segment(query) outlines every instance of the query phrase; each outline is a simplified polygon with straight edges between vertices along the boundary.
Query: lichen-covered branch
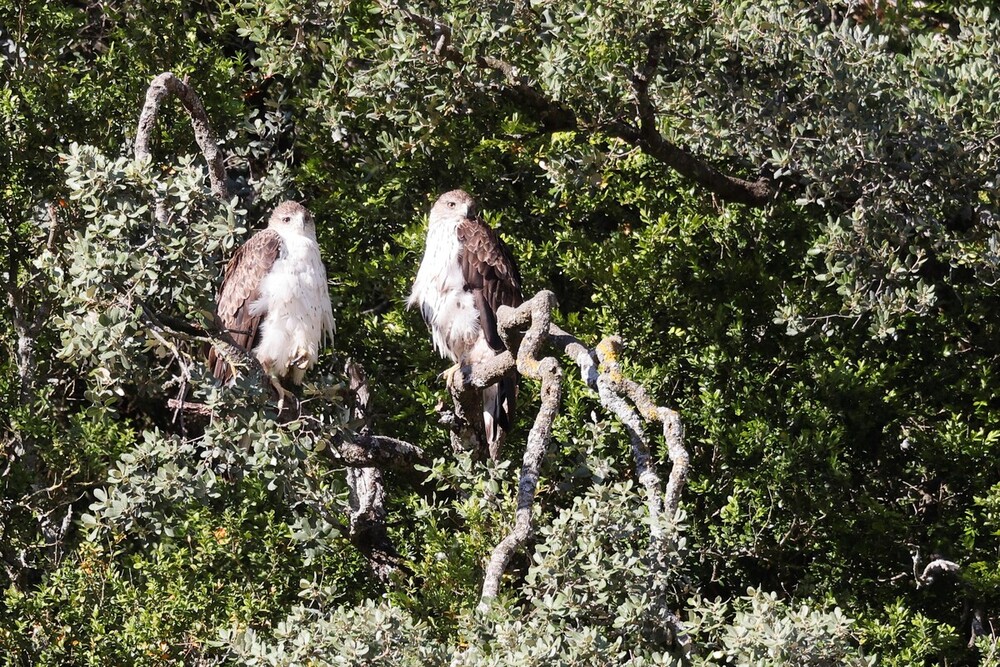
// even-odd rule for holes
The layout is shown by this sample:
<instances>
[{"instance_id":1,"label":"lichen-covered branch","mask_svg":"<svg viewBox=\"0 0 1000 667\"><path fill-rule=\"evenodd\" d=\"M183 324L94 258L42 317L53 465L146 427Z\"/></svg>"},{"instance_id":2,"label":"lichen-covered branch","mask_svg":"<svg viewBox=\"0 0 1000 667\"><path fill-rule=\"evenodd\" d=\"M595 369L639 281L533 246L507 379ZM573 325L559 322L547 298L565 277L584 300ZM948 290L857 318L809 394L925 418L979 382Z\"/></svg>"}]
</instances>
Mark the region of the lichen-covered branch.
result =
<instances>
[{"instance_id":1,"label":"lichen-covered branch","mask_svg":"<svg viewBox=\"0 0 1000 667\"><path fill-rule=\"evenodd\" d=\"M626 398L638 413L649 422L658 422L662 424L665 443L672 466L662 504L663 518L672 522L679 505L680 496L688 475L689 457L683 445L683 427L678 413L668 408L657 406L648 396L642 386L623 374L618 360L623 346L619 337L607 337L595 349L600 364L599 385L603 383L608 403L602 395L602 402L606 405L623 403ZM655 487L660 487L655 471L655 464L649 454L648 440L639 429L638 434L638 443L633 439L633 451L635 458L637 476L650 493L655 479ZM654 519L658 517L651 502L650 510Z\"/></svg>"},{"instance_id":2,"label":"lichen-covered branch","mask_svg":"<svg viewBox=\"0 0 1000 667\"><path fill-rule=\"evenodd\" d=\"M452 376L450 388L458 412L468 412L471 404L469 396L498 381L513 369L541 382L541 406L528 436L519 477L514 524L509 534L493 550L486 569L481 597L482 605L497 596L502 577L514 553L526 543L533 529L532 514L541 462L547 449L553 422L558 412L563 372L555 357L543 355L547 348L555 348L579 367L581 379L598 393L602 405L619 419L629 432L637 477L644 488L651 517L651 538L657 545L664 536L663 523L673 521L688 474L688 455L683 445L683 428L677 412L655 404L640 385L623 374L619 360L622 344L618 337L606 337L595 349L588 348L575 337L550 321L556 301L552 292L542 291L517 308L501 307L497 314L498 326L509 351L484 362L466 366ZM665 491L661 483L642 420L661 424L672 467ZM468 439L475 443L485 442L485 437L481 434ZM469 421L463 427L467 432L475 422ZM521 331L525 332L519 342L516 334Z\"/></svg>"},{"instance_id":3,"label":"lichen-covered branch","mask_svg":"<svg viewBox=\"0 0 1000 667\"><path fill-rule=\"evenodd\" d=\"M137 126L134 154L136 159L150 158L151 154L150 145L152 135L161 106L171 96L177 97L184 107L190 118L196 141L206 160L212 192L217 197L224 200L229 198L223 154L220 149L217 135L212 127L200 98L193 88L170 72L164 72L153 79L147 90L145 101ZM158 217L166 213L158 210Z\"/></svg>"}]
</instances>

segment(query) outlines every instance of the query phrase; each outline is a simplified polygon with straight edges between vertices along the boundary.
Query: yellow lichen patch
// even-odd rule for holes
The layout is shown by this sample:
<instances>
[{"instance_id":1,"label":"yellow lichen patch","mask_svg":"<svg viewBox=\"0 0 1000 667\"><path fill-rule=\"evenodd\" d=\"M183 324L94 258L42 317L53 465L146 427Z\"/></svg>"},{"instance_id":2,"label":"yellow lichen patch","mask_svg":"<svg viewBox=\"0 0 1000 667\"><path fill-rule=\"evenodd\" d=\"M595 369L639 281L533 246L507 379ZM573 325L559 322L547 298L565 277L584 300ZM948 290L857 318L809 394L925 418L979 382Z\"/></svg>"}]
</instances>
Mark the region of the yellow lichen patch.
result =
<instances>
[{"instance_id":1,"label":"yellow lichen patch","mask_svg":"<svg viewBox=\"0 0 1000 667\"><path fill-rule=\"evenodd\" d=\"M540 374L540 362L533 358L529 357L519 361L520 370L522 374L534 378L538 378Z\"/></svg>"}]
</instances>

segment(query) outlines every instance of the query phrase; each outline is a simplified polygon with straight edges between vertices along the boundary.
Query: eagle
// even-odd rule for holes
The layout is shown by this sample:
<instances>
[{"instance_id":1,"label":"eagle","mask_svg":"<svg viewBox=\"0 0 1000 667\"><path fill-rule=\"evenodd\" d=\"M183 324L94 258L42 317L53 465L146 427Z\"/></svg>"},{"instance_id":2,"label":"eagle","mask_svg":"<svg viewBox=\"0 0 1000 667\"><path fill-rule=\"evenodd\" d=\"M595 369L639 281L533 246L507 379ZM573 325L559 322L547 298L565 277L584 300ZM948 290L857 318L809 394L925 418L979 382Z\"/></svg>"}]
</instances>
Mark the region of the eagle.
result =
<instances>
[{"instance_id":1,"label":"eagle","mask_svg":"<svg viewBox=\"0 0 1000 667\"><path fill-rule=\"evenodd\" d=\"M332 341L335 328L325 269L319 252L314 218L306 208L294 201L284 201L275 208L269 219L267 228L256 233L238 249L226 267L217 299L215 323L227 341L251 352L259 361L279 396L279 411L283 405L285 394L284 387L301 386L305 373L317 362L320 345ZM213 347L209 350L209 364L215 377L224 384L232 380L235 371L231 361Z\"/></svg>"},{"instance_id":2,"label":"eagle","mask_svg":"<svg viewBox=\"0 0 1000 667\"><path fill-rule=\"evenodd\" d=\"M475 200L463 190L454 190L440 195L430 211L425 250L407 304L408 308L418 308L431 331L433 344L442 357L449 357L456 364L444 374L449 378L459 367L486 360L506 349L498 330L496 312L501 305L516 307L523 302L520 273L513 256L494 230L477 215ZM515 373L483 390L483 415L490 455L494 460L512 423L517 389L517 377Z\"/></svg>"}]
</instances>

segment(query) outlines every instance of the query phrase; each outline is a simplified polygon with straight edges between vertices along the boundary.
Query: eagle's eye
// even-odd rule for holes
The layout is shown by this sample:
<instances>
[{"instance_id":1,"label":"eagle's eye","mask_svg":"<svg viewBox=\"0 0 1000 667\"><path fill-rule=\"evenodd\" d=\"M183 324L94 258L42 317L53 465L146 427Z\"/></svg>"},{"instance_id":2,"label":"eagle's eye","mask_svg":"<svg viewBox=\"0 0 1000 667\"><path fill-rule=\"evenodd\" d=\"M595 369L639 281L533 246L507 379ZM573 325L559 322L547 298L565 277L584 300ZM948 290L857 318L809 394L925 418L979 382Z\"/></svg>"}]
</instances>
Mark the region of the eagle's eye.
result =
<instances>
[{"instance_id":1,"label":"eagle's eye","mask_svg":"<svg viewBox=\"0 0 1000 667\"><path fill-rule=\"evenodd\" d=\"M283 222L287 223L291 221L291 217L289 216L284 216L282 220L283 220Z\"/></svg>"},{"instance_id":2,"label":"eagle's eye","mask_svg":"<svg viewBox=\"0 0 1000 667\"><path fill-rule=\"evenodd\" d=\"M449 201L448 203L448 207L450 208L454 208L455 206L455 202L453 201Z\"/></svg>"}]
</instances>

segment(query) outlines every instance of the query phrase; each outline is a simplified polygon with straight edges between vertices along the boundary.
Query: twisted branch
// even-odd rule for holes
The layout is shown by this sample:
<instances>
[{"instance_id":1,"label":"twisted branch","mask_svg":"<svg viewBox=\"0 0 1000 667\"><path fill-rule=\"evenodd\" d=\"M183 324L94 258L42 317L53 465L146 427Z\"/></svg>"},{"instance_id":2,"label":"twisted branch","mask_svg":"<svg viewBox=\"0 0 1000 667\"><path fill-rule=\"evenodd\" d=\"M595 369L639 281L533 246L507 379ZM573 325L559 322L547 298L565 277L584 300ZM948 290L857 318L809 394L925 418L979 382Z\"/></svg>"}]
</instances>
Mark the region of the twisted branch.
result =
<instances>
[{"instance_id":1,"label":"twisted branch","mask_svg":"<svg viewBox=\"0 0 1000 667\"><path fill-rule=\"evenodd\" d=\"M546 347L553 347L578 365L582 381L597 392L602 405L625 425L630 437L637 478L646 490L646 501L651 517L651 537L655 547L665 538L664 522L673 522L688 473L688 455L683 445L683 428L677 411L656 405L640 385L623 374L618 360L622 341L616 337L605 338L595 349L588 348L575 337L550 321L556 301L552 292L542 291L515 309L502 306L497 313L498 328L509 351L483 362L464 367L452 376L450 387L457 414L467 415L475 404L469 396L497 382L514 368L523 375L541 380L541 406L528 437L519 478L513 527L506 537L494 548L485 572L480 604L485 605L497 595L502 577L514 553L526 543L533 529L532 512L541 466L551 435L552 424L558 412L563 371L555 357L542 355ZM666 489L661 491L661 484L642 421L661 423L672 466ZM469 435L470 430L483 428L481 422L465 420L460 435L480 447L485 441L484 433ZM518 342L516 333L526 329L522 339Z\"/></svg>"},{"instance_id":2,"label":"twisted branch","mask_svg":"<svg viewBox=\"0 0 1000 667\"><path fill-rule=\"evenodd\" d=\"M164 72L153 79L147 90L145 101L138 123L135 141L134 155L137 160L151 157L150 142L160 108L166 99L172 95L178 98L187 112L192 124L196 142L204 156L207 164L212 193L219 199L225 200L229 198L223 155L219 147L219 140L209 120L205 109L198 95L186 82L179 79L171 72ZM167 217L166 209L160 202L157 207L157 220L162 223L166 223Z\"/></svg>"}]
</instances>

